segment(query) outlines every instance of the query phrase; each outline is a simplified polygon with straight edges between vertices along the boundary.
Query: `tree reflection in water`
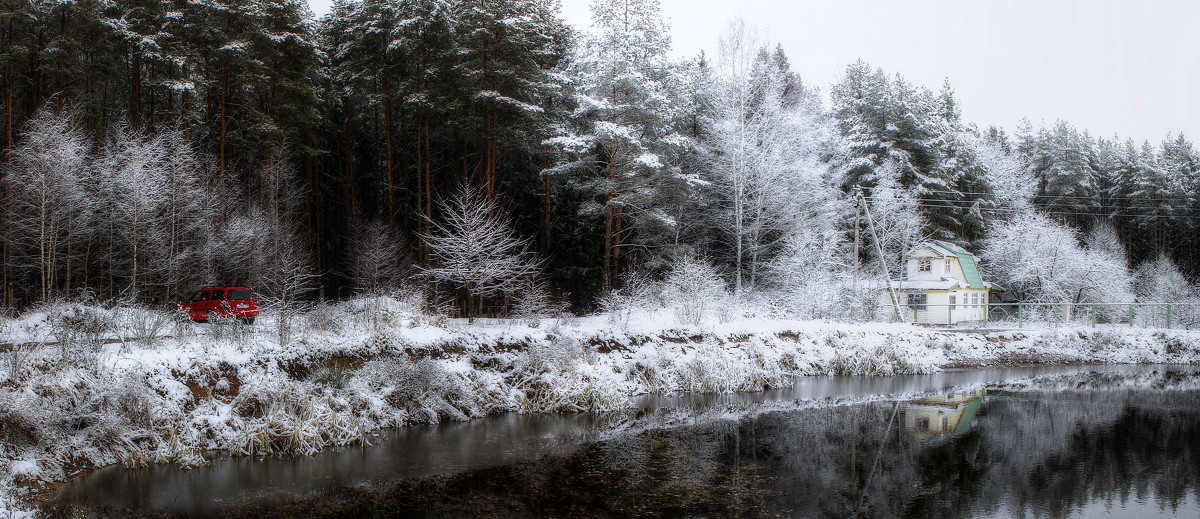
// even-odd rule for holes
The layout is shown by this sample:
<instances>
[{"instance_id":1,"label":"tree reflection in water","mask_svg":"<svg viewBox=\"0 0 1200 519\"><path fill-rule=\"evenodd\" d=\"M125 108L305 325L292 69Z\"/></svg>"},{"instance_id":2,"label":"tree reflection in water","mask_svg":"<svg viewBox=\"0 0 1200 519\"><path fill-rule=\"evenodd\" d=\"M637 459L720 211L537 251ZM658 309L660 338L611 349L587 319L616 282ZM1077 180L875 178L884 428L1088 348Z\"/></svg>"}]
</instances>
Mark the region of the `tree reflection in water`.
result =
<instances>
[{"instance_id":1,"label":"tree reflection in water","mask_svg":"<svg viewBox=\"0 0 1200 519\"><path fill-rule=\"evenodd\" d=\"M532 461L399 482L381 488L341 487L300 499L243 505L221 511L227 516L482 516L672 516L913 517L1069 517L1117 508L1141 516L1196 516L1200 461L1200 372L1159 371L1128 376L1077 375L1015 386L966 389L909 402L877 402L780 411L686 426L653 428L585 445L571 452L548 455Z\"/></svg>"}]
</instances>

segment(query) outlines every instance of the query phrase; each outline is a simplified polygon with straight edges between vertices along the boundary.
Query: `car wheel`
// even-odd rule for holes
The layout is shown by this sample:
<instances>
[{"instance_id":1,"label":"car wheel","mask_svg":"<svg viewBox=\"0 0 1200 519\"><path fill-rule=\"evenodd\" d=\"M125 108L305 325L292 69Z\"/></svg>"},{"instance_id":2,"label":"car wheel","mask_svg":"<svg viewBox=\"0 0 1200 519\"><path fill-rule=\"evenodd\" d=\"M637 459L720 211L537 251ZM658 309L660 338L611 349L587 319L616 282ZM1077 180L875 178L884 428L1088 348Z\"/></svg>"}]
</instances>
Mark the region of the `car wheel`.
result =
<instances>
[{"instance_id":1,"label":"car wheel","mask_svg":"<svg viewBox=\"0 0 1200 519\"><path fill-rule=\"evenodd\" d=\"M216 312L212 311L207 311L206 313L204 322L211 323L212 323L216 320L217 316Z\"/></svg>"},{"instance_id":2,"label":"car wheel","mask_svg":"<svg viewBox=\"0 0 1200 519\"><path fill-rule=\"evenodd\" d=\"M252 325L255 321L255 317L253 316L244 316L239 318L239 321L243 324L248 325Z\"/></svg>"}]
</instances>

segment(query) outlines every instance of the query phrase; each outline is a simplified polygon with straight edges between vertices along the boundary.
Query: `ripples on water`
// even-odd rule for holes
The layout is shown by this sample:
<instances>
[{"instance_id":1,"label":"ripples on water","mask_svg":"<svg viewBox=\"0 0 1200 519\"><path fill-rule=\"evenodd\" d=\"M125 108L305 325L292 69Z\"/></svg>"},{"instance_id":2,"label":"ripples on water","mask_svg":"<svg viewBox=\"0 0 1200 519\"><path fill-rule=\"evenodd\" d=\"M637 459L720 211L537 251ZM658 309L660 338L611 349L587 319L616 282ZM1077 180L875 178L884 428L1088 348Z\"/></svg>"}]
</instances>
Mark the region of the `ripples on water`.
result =
<instances>
[{"instance_id":1,"label":"ripples on water","mask_svg":"<svg viewBox=\"0 0 1200 519\"><path fill-rule=\"evenodd\" d=\"M259 460L231 458L191 472L164 466L135 470L109 468L66 487L52 513L93 516L174 513L202 516L648 516L935 517L1200 517L1200 373L1192 367L1047 368L1021 373L981 371L927 377L802 379L793 390L710 399L695 397L645 400L638 416L505 416L465 423L395 430L370 448L343 449L308 458ZM867 398L879 394L908 394L903 399Z\"/></svg>"}]
</instances>

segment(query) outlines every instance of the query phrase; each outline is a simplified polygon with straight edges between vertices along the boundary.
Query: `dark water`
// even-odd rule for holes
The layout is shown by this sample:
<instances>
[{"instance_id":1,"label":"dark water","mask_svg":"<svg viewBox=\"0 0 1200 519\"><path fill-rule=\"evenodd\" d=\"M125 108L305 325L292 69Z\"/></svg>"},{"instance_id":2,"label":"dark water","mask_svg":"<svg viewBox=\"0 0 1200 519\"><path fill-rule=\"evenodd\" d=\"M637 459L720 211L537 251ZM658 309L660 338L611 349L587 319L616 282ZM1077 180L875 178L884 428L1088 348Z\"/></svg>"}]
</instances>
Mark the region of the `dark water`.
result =
<instances>
[{"instance_id":1,"label":"dark water","mask_svg":"<svg viewBox=\"0 0 1200 519\"><path fill-rule=\"evenodd\" d=\"M469 516L1038 517L1200 517L1200 367L1070 367L959 372L932 376L881 378L802 378L794 389L717 398L687 397L645 399L636 415L506 416L466 423L395 430L368 448L352 448L301 459L228 459L190 472L163 466L134 470L110 467L65 487L52 514L102 516L151 515L319 517Z\"/></svg>"}]
</instances>

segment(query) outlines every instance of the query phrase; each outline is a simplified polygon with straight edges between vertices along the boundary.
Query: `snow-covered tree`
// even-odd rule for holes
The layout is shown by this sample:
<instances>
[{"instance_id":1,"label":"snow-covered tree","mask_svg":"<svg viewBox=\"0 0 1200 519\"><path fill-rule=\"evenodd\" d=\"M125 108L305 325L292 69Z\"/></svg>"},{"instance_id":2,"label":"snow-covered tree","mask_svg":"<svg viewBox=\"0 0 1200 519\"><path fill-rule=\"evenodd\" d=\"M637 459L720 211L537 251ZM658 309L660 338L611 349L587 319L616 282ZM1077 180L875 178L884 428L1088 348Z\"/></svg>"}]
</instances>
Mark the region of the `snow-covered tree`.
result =
<instances>
[{"instance_id":1,"label":"snow-covered tree","mask_svg":"<svg viewBox=\"0 0 1200 519\"><path fill-rule=\"evenodd\" d=\"M431 264L421 268L422 274L435 282L448 285L454 294L456 303L463 305L468 316L478 315L489 300L499 297L505 300L529 285L541 270L541 262L533 251L531 241L518 236L508 223L508 217L480 188L464 185L450 198L439 201L443 219L431 223L432 232L421 236L430 249Z\"/></svg>"},{"instance_id":2,"label":"snow-covered tree","mask_svg":"<svg viewBox=\"0 0 1200 519\"><path fill-rule=\"evenodd\" d=\"M1123 261L1099 250L1088 250L1080 246L1077 234L1067 227L1039 214L1024 214L995 226L990 235L983 255L988 269L1001 285L1024 301L1047 303L1129 303L1133 298L1130 275Z\"/></svg>"},{"instance_id":3,"label":"snow-covered tree","mask_svg":"<svg viewBox=\"0 0 1200 519\"><path fill-rule=\"evenodd\" d=\"M827 157L836 146L833 142L836 133L788 67L782 47L770 53L743 22L733 22L723 38L711 92L712 120L704 139L711 172L703 177L711 182L702 190L709 197L705 207L717 210L713 231L732 265L735 294L758 284L767 264L783 252L793 235L823 235L833 226L826 207L839 196L829 183Z\"/></svg>"},{"instance_id":4,"label":"snow-covered tree","mask_svg":"<svg viewBox=\"0 0 1200 519\"><path fill-rule=\"evenodd\" d=\"M408 273L411 268L411 260L407 257L405 244L401 234L384 222L377 221L359 225L354 230L351 251L351 277L357 289L364 292L376 294L398 289L408 277Z\"/></svg>"},{"instance_id":5,"label":"snow-covered tree","mask_svg":"<svg viewBox=\"0 0 1200 519\"><path fill-rule=\"evenodd\" d=\"M925 232L926 222L921 213L921 202L909 191L899 187L899 173L894 162L886 160L877 173L877 184L868 202L875 229L884 258L877 258L889 278L898 279L903 268L904 257L912 250L931 237ZM863 234L867 235L867 224L863 222ZM864 247L870 243L867 238L863 238Z\"/></svg>"},{"instance_id":6,"label":"snow-covered tree","mask_svg":"<svg viewBox=\"0 0 1200 519\"><path fill-rule=\"evenodd\" d=\"M575 108L570 124L562 127L556 136L546 141L567 153L567 162L586 162L588 174L578 183L593 198L580 208L581 218L602 218L602 289L611 288L613 275L619 271L623 251L632 246L653 246L673 236L676 223L666 212L670 199L686 188L687 178L672 164L671 157L688 142L675 128L676 103L682 82L677 66L666 57L670 44L667 25L660 15L658 0L595 0L592 4L594 29L580 37L564 73L574 91Z\"/></svg>"},{"instance_id":7,"label":"snow-covered tree","mask_svg":"<svg viewBox=\"0 0 1200 519\"><path fill-rule=\"evenodd\" d=\"M1193 297L1197 295L1194 288L1170 258L1160 255L1157 259L1145 262L1138 266L1133 275L1133 284L1135 293L1139 302L1176 303L1192 302Z\"/></svg>"},{"instance_id":8,"label":"snow-covered tree","mask_svg":"<svg viewBox=\"0 0 1200 519\"><path fill-rule=\"evenodd\" d=\"M79 268L86 248L84 244L94 208L88 192L90 142L82 132L71 113L60 115L49 109L43 109L25 128L23 139L16 149L10 152L10 164L6 165L3 177L4 190L9 196L3 208L6 227L3 237L8 253L5 266L14 278L7 280L9 286L29 287L19 296L34 301L47 301L70 287L72 266Z\"/></svg>"},{"instance_id":9,"label":"snow-covered tree","mask_svg":"<svg viewBox=\"0 0 1200 519\"><path fill-rule=\"evenodd\" d=\"M175 216L170 209L171 198L169 177L163 174L177 158L168 154L173 150L157 139L128 130L116 134L100 152L94 163L100 183L97 198L104 209L105 221L97 231L103 235L108 243L105 263L110 275L117 275L128 280L121 292L127 299L136 300L146 284L156 288L165 288L157 284L166 278L162 274L171 266L170 249L171 217Z\"/></svg>"},{"instance_id":10,"label":"snow-covered tree","mask_svg":"<svg viewBox=\"0 0 1200 519\"><path fill-rule=\"evenodd\" d=\"M974 139L971 143L973 151L980 165L986 173L987 183L993 190L993 199L1000 212L1009 213L1029 210L1034 194L1035 185L1027 167L1020 155L1014 152L1006 140L1001 140L999 130L994 129L998 135L994 138Z\"/></svg>"}]
</instances>

